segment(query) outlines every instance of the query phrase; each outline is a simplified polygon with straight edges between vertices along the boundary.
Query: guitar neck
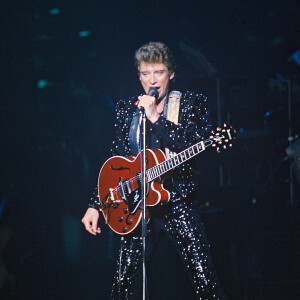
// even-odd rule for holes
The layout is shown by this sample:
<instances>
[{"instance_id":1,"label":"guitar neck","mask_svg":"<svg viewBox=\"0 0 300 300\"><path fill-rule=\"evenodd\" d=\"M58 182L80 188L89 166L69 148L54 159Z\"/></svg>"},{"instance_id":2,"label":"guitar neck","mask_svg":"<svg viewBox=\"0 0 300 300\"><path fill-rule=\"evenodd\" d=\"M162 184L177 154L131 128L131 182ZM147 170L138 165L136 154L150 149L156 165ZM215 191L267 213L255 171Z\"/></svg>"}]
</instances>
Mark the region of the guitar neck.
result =
<instances>
[{"instance_id":1,"label":"guitar neck","mask_svg":"<svg viewBox=\"0 0 300 300\"><path fill-rule=\"evenodd\" d=\"M147 183L148 183L159 177L183 163L194 157L205 150L205 149L213 144L213 141L210 139L206 139L208 140L201 141L177 154L176 155L161 163L147 170L146 173Z\"/></svg>"}]
</instances>

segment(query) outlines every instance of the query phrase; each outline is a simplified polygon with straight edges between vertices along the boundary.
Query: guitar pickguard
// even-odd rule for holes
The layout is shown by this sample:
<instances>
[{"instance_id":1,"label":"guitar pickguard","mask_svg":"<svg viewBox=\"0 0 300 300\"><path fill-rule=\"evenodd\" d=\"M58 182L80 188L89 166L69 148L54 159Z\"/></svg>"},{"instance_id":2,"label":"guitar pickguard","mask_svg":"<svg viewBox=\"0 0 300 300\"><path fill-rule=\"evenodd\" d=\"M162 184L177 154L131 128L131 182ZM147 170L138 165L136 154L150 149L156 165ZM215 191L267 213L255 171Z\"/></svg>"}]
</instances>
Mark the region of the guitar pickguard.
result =
<instances>
[{"instance_id":1,"label":"guitar pickguard","mask_svg":"<svg viewBox=\"0 0 300 300\"><path fill-rule=\"evenodd\" d=\"M142 194L140 188L126 195L126 199L125 202L127 201L129 212L133 215L140 206L142 202ZM149 184L147 184L146 189L146 197L147 197L149 190Z\"/></svg>"}]
</instances>

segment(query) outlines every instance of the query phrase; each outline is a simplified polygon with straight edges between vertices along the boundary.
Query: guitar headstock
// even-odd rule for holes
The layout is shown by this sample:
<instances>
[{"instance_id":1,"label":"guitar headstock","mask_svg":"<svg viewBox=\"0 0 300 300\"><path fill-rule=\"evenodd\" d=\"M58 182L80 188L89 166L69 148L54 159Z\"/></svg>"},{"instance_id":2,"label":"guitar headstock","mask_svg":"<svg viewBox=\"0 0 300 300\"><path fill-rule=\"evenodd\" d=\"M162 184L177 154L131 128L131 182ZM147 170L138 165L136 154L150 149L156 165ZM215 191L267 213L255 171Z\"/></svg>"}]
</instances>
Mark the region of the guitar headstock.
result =
<instances>
[{"instance_id":1,"label":"guitar headstock","mask_svg":"<svg viewBox=\"0 0 300 300\"><path fill-rule=\"evenodd\" d=\"M236 136L236 130L230 125L224 124L223 127L217 127L215 131L211 131L211 135L210 138L213 142L211 147L216 147L217 152L219 153L221 149L225 149L232 146Z\"/></svg>"}]
</instances>

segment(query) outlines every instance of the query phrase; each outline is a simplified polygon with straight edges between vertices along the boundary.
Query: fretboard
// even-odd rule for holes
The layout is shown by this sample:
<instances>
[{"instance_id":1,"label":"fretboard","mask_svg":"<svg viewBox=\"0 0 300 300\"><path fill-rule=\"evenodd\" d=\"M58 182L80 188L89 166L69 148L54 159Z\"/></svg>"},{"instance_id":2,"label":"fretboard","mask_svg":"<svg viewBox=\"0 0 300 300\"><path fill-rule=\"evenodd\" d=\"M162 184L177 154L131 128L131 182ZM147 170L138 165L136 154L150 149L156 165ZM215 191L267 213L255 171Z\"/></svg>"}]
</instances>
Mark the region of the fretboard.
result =
<instances>
[{"instance_id":1,"label":"fretboard","mask_svg":"<svg viewBox=\"0 0 300 300\"><path fill-rule=\"evenodd\" d=\"M203 151L213 143L214 142L210 139L206 139L208 140L201 141L198 143L186 149L165 161L147 170L146 173L147 183L148 183L159 177L178 166L179 165L194 157Z\"/></svg>"}]
</instances>

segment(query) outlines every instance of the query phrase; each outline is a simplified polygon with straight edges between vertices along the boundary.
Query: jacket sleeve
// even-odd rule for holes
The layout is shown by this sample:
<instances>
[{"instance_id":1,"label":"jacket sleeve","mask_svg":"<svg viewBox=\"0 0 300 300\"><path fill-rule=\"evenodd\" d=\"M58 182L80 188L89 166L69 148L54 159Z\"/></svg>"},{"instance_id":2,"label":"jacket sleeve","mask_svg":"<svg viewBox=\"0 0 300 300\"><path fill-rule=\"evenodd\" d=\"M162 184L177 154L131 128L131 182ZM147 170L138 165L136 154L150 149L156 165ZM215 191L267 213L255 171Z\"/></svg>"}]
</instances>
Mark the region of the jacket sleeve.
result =
<instances>
[{"instance_id":1,"label":"jacket sleeve","mask_svg":"<svg viewBox=\"0 0 300 300\"><path fill-rule=\"evenodd\" d=\"M168 120L162 115L152 126L152 130L156 131L161 139L163 140L166 147L173 151L178 152L183 150L205 138L208 136L210 129L207 105L207 98L200 94L196 94L191 92L187 92L182 96L179 117L179 123L178 125Z\"/></svg>"},{"instance_id":2,"label":"jacket sleeve","mask_svg":"<svg viewBox=\"0 0 300 300\"><path fill-rule=\"evenodd\" d=\"M93 208L99 210L100 208L100 203L98 193L98 188L96 187L93 192L89 200L88 204L88 208Z\"/></svg>"},{"instance_id":3,"label":"jacket sleeve","mask_svg":"<svg viewBox=\"0 0 300 300\"><path fill-rule=\"evenodd\" d=\"M112 144L111 150L111 154L112 156L119 155L128 155L130 154L129 143L129 139L128 134L129 136L130 117L132 113L130 108L133 100L134 98L131 99L126 101L125 100L121 100L117 103L116 108L116 118L114 128L115 132L114 136L114 140Z\"/></svg>"}]
</instances>

